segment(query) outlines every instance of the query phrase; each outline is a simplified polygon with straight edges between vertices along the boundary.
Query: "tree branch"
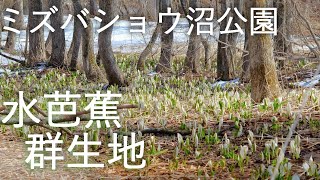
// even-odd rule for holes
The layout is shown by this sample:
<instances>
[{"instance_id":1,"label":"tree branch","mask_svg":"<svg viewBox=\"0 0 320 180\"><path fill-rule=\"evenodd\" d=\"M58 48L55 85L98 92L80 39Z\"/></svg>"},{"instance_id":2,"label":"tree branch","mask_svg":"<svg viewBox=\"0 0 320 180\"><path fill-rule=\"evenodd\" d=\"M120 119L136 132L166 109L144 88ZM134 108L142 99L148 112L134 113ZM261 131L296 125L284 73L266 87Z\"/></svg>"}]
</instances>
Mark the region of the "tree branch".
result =
<instances>
[{"instance_id":1,"label":"tree branch","mask_svg":"<svg viewBox=\"0 0 320 180\"><path fill-rule=\"evenodd\" d=\"M90 111L80 111L82 112L77 112L76 115L63 115L57 116L52 118L53 123L59 123L75 121L77 116L78 117L82 120L80 121L87 121L91 120L90 117ZM116 108L119 109L129 109L138 108L138 106L137 105L123 104L125 105L120 105ZM24 121L24 125L33 126L33 125L37 125L39 124L35 122L29 118L25 118ZM17 124L19 123L19 119L12 119L8 122L4 124L1 120L0 123L0 125L12 125ZM48 117L45 116L45 117L39 119L41 120L43 124L47 124L48 122ZM3 111L0 115L6 115L9 113L4 112Z\"/></svg>"},{"instance_id":2,"label":"tree branch","mask_svg":"<svg viewBox=\"0 0 320 180\"><path fill-rule=\"evenodd\" d=\"M294 7L300 18L304 21L307 26L307 28L311 34L316 44L319 51L320 51L320 45L314 32L309 21L303 16L297 6L296 2L293 0L290 1L292 2Z\"/></svg>"},{"instance_id":3,"label":"tree branch","mask_svg":"<svg viewBox=\"0 0 320 180\"><path fill-rule=\"evenodd\" d=\"M3 54L0 50L0 56L2 56L8 59L21 64L24 65L25 65L25 61L20 60L9 56L5 54Z\"/></svg>"}]
</instances>

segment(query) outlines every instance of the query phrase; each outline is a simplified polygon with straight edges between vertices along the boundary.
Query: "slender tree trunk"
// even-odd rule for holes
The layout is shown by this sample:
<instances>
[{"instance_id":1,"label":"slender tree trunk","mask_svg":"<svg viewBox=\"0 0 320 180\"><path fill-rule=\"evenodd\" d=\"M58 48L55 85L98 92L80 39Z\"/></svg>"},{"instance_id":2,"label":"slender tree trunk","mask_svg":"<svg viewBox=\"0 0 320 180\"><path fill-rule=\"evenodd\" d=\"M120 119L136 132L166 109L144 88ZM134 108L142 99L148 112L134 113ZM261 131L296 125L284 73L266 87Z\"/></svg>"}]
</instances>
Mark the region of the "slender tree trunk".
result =
<instances>
[{"instance_id":1,"label":"slender tree trunk","mask_svg":"<svg viewBox=\"0 0 320 180\"><path fill-rule=\"evenodd\" d=\"M45 58L45 52L44 35L44 31L42 26L40 29L33 33L29 31L29 57L27 63L28 66L33 66L40 62L43 62ZM40 0L29 0L28 7L29 5L28 29L30 30L34 28L39 25L42 21L44 17L32 15L34 11L42 11L42 1Z\"/></svg>"},{"instance_id":2,"label":"slender tree trunk","mask_svg":"<svg viewBox=\"0 0 320 180\"><path fill-rule=\"evenodd\" d=\"M201 50L200 52L201 37L197 35L197 31L196 28L194 28L189 38L189 43L187 52L185 60L185 69L186 73L188 71L195 73L199 73L200 65L200 56ZM190 0L189 5L194 9L200 7L199 2L198 0ZM193 19L196 19L198 16L199 18L199 13L192 13L191 15ZM194 25L194 27L197 27L197 22L193 21L190 23Z\"/></svg>"},{"instance_id":3,"label":"slender tree trunk","mask_svg":"<svg viewBox=\"0 0 320 180\"><path fill-rule=\"evenodd\" d=\"M16 22L10 22L8 26L18 30L22 30L23 24L23 0L17 0L13 2L15 3L14 4L12 8L20 12L19 15L13 14L12 12L11 17L12 18L16 20ZM15 32L9 31L8 30L8 34L5 46L5 50L8 52L13 52L15 49L16 42L16 38L17 34Z\"/></svg>"},{"instance_id":4,"label":"slender tree trunk","mask_svg":"<svg viewBox=\"0 0 320 180\"><path fill-rule=\"evenodd\" d=\"M200 35L202 45L203 45L204 50L205 54L205 66L207 70L210 70L212 65L211 55L211 51L212 47L210 44L210 43L207 38L205 38L201 36ZM185 4L186 4L185 0L180 0L180 3L182 10L183 11L185 16L189 15L188 14L188 12ZM189 19L189 25L191 25L191 21Z\"/></svg>"},{"instance_id":5,"label":"slender tree trunk","mask_svg":"<svg viewBox=\"0 0 320 180\"><path fill-rule=\"evenodd\" d=\"M73 34L72 45L69 50L68 54L71 54L70 66L70 70L75 71L77 68L77 61L79 57L79 52L81 44L81 40L83 31L83 28L81 22L77 19L75 17L74 22L74 30ZM81 4L80 4L79 0L72 0L74 9L74 14L75 16L83 9Z\"/></svg>"},{"instance_id":6,"label":"slender tree trunk","mask_svg":"<svg viewBox=\"0 0 320 180\"><path fill-rule=\"evenodd\" d=\"M51 57L52 51L52 32L50 31L46 40L45 44L46 58L47 59L49 59Z\"/></svg>"},{"instance_id":7,"label":"slender tree trunk","mask_svg":"<svg viewBox=\"0 0 320 180\"><path fill-rule=\"evenodd\" d=\"M100 69L96 63L94 51L94 45L93 30L93 26L90 18L87 18L85 19L88 25L88 26L84 31L82 39L82 53L83 67L87 78L91 80L96 80L99 78L101 78Z\"/></svg>"},{"instance_id":8,"label":"slender tree trunk","mask_svg":"<svg viewBox=\"0 0 320 180\"><path fill-rule=\"evenodd\" d=\"M2 40L2 36L1 35L4 24L3 19L3 14L4 6L3 8L4 4L4 0L0 0L0 48L2 45L1 46Z\"/></svg>"},{"instance_id":9,"label":"slender tree trunk","mask_svg":"<svg viewBox=\"0 0 320 180\"><path fill-rule=\"evenodd\" d=\"M92 15L96 15L96 14L98 10L97 4L96 0L90 0L89 4L90 6L90 10L88 11L90 11Z\"/></svg>"},{"instance_id":10,"label":"slender tree trunk","mask_svg":"<svg viewBox=\"0 0 320 180\"><path fill-rule=\"evenodd\" d=\"M99 67L101 66L101 58L99 50L96 56L96 62Z\"/></svg>"},{"instance_id":11,"label":"slender tree trunk","mask_svg":"<svg viewBox=\"0 0 320 180\"><path fill-rule=\"evenodd\" d=\"M258 103L263 101L263 99L268 98L272 99L280 95L280 87L277 75L273 52L274 48L273 47L273 41L271 35L264 35L266 34L258 35L257 34L249 37L250 61L251 89L252 87L251 94L252 100ZM254 7L259 7L263 8L267 7L267 0L254 0L253 3Z\"/></svg>"},{"instance_id":12,"label":"slender tree trunk","mask_svg":"<svg viewBox=\"0 0 320 180\"><path fill-rule=\"evenodd\" d=\"M286 30L287 26L286 19L287 19L286 14L287 9L286 8L286 0L274 0L274 7L278 8L277 9L278 14L277 18L278 26L278 34L274 38L276 56L285 56L285 55L288 51L288 44L286 40L286 36L287 34ZM283 68L285 67L285 61L281 60L278 63L278 67L282 69Z\"/></svg>"},{"instance_id":13,"label":"slender tree trunk","mask_svg":"<svg viewBox=\"0 0 320 180\"><path fill-rule=\"evenodd\" d=\"M250 57L248 53L244 52L242 56L242 62L243 62L242 66L242 70L241 81L244 82L248 82L250 78L250 72L249 74L250 66ZM247 24L246 22L244 26L245 28L245 37L244 50L247 51L248 51L249 44L249 37L251 36L250 27L251 22L250 18L247 18ZM252 6L252 0L244 0L244 9L246 9L247 10L243 11L245 16L246 17L250 17L250 13L249 9L254 6Z\"/></svg>"},{"instance_id":14,"label":"slender tree trunk","mask_svg":"<svg viewBox=\"0 0 320 180\"><path fill-rule=\"evenodd\" d=\"M152 53L152 50L158 38L161 31L161 24L159 23L157 23L156 27L148 44L141 54L140 55L137 65L137 69L141 71L143 71L145 67L145 61L148 56ZM154 3L155 3L154 14L159 14L160 0L155 0ZM152 15L152 16L157 18L157 16Z\"/></svg>"},{"instance_id":15,"label":"slender tree trunk","mask_svg":"<svg viewBox=\"0 0 320 180\"><path fill-rule=\"evenodd\" d=\"M156 72L166 72L170 71L172 54L173 38L173 32L169 33L170 34L165 34L165 30L166 32L172 26L173 22L173 18L168 16L164 17L163 18L163 22L161 26L161 53L159 62L156 68ZM167 12L167 8L170 7L171 7L171 0L161 0L160 12L164 12L163 13Z\"/></svg>"},{"instance_id":16,"label":"slender tree trunk","mask_svg":"<svg viewBox=\"0 0 320 180\"><path fill-rule=\"evenodd\" d=\"M161 28L161 24L158 23L156 26L156 27L148 44L141 54L140 55L138 62L137 67L138 70L143 71L145 67L145 61L148 56L152 53L152 50L155 44L160 32Z\"/></svg>"},{"instance_id":17,"label":"slender tree trunk","mask_svg":"<svg viewBox=\"0 0 320 180\"><path fill-rule=\"evenodd\" d=\"M63 67L64 63L65 55L65 35L64 30L60 28L63 24L63 11L62 7L63 1L61 0L50 0L49 5L50 3L50 7L55 6L60 10L53 16L52 15L50 19L52 27L55 28L55 32L53 33L52 34L52 52L51 57L49 63L49 65L51 65L55 67Z\"/></svg>"},{"instance_id":18,"label":"slender tree trunk","mask_svg":"<svg viewBox=\"0 0 320 180\"><path fill-rule=\"evenodd\" d=\"M230 48L229 51L231 59L230 60L232 73L231 79L233 79L237 76L235 68L236 68L236 62L240 61L241 59L240 57L238 60L237 55L237 51L235 47L239 46L238 45L238 43L239 33L232 33L234 34L229 34L229 42L233 47ZM231 5L232 9L237 8L240 13L242 14L242 0L232 0L230 3L230 7ZM242 21L241 21L239 16L236 14L234 10L232 12L233 22L232 22L233 24L237 23L242 27L241 25ZM236 28L235 25L234 28Z\"/></svg>"},{"instance_id":19,"label":"slender tree trunk","mask_svg":"<svg viewBox=\"0 0 320 180\"><path fill-rule=\"evenodd\" d=\"M28 57L28 49L29 39L29 35L28 30L29 32L29 28L27 25L26 32L26 38L24 52L24 57Z\"/></svg>"},{"instance_id":20,"label":"slender tree trunk","mask_svg":"<svg viewBox=\"0 0 320 180\"><path fill-rule=\"evenodd\" d=\"M220 34L219 39L218 45L217 62L217 78L221 80L230 80L234 78L235 77L234 66L234 62L235 54L234 47L230 47L232 46L236 46L236 39L234 34ZM230 0L220 0L221 8L221 13L226 12L227 8L230 7ZM230 15L230 13L221 23L220 29L225 31ZM220 42L223 42L228 44L231 46L226 47L226 45Z\"/></svg>"},{"instance_id":21,"label":"slender tree trunk","mask_svg":"<svg viewBox=\"0 0 320 180\"><path fill-rule=\"evenodd\" d=\"M212 46L208 40L204 38L201 38L201 41L204 48L205 56L205 66L207 70L210 70L212 66L212 62L211 53Z\"/></svg>"},{"instance_id":22,"label":"slender tree trunk","mask_svg":"<svg viewBox=\"0 0 320 180\"><path fill-rule=\"evenodd\" d=\"M67 53L65 61L65 64L69 65L68 67L70 68L70 63L72 55L72 51L74 48L74 41L72 38L70 46Z\"/></svg>"},{"instance_id":23,"label":"slender tree trunk","mask_svg":"<svg viewBox=\"0 0 320 180\"><path fill-rule=\"evenodd\" d=\"M294 19L293 13L291 9L293 7L290 1L289 0L285 0L286 14L285 13L286 20L285 18L286 25L285 30L286 28L286 37L288 41L286 45L287 45L286 49L287 53L293 53L293 42L292 44L293 38L293 30L292 30L295 24Z\"/></svg>"},{"instance_id":24,"label":"slender tree trunk","mask_svg":"<svg viewBox=\"0 0 320 180\"><path fill-rule=\"evenodd\" d=\"M108 81L109 81L109 85L127 86L128 85L123 76L119 68L115 59L112 47L111 38L112 34L113 26L110 26L109 28L99 34L99 48L100 56L106 72ZM101 27L103 27L108 24L107 23L111 22L115 15L114 16L113 5L114 0L100 0L100 9L101 9L107 13L105 14L107 15L99 17L102 19Z\"/></svg>"}]
</instances>

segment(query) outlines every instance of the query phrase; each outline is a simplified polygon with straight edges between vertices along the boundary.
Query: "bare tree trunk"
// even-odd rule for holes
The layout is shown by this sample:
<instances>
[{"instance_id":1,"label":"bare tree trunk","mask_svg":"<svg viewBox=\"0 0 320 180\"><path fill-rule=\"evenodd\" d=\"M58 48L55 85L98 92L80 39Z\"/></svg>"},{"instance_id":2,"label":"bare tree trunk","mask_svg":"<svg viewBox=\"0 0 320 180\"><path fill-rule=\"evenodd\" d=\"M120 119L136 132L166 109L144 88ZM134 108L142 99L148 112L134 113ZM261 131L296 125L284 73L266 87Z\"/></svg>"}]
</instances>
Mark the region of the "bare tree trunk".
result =
<instances>
[{"instance_id":1,"label":"bare tree trunk","mask_svg":"<svg viewBox=\"0 0 320 180\"><path fill-rule=\"evenodd\" d=\"M81 22L77 19L75 19L74 22L74 30L73 34L72 45L69 50L68 54L71 54L70 66L70 70L75 71L77 68L77 61L79 56L79 52L81 44L81 37L83 32L83 28ZM79 0L72 0L73 3L74 13L75 16L83 9L81 4L80 4Z\"/></svg>"},{"instance_id":2,"label":"bare tree trunk","mask_svg":"<svg viewBox=\"0 0 320 180\"><path fill-rule=\"evenodd\" d=\"M70 46L67 53L65 61L65 64L69 65L68 68L70 68L70 63L72 55L72 51L74 47L74 41L72 38Z\"/></svg>"},{"instance_id":3,"label":"bare tree trunk","mask_svg":"<svg viewBox=\"0 0 320 180\"><path fill-rule=\"evenodd\" d=\"M207 70L210 70L212 65L211 55L211 51L212 47L209 42L208 39L201 36L200 35L202 45L203 45L204 50L205 54L205 66ZM185 4L186 4L185 0L180 0L180 3L182 10L183 11L185 16L189 15L188 14L188 12ZM191 25L191 21L189 19L189 25Z\"/></svg>"},{"instance_id":4,"label":"bare tree trunk","mask_svg":"<svg viewBox=\"0 0 320 180\"><path fill-rule=\"evenodd\" d=\"M250 61L251 89L252 87L251 94L252 100L258 103L263 101L263 99L268 98L272 99L280 95L280 87L277 75L275 63L273 53L273 41L271 35L261 34L263 35L258 35L250 36L249 39ZM253 3L254 7L259 7L263 8L267 7L267 0L254 0Z\"/></svg>"},{"instance_id":5,"label":"bare tree trunk","mask_svg":"<svg viewBox=\"0 0 320 180\"><path fill-rule=\"evenodd\" d=\"M96 56L96 62L99 67L101 66L101 58L99 50Z\"/></svg>"},{"instance_id":6,"label":"bare tree trunk","mask_svg":"<svg viewBox=\"0 0 320 180\"><path fill-rule=\"evenodd\" d=\"M145 67L145 61L148 56L152 53L153 46L154 46L159 35L161 28L161 24L158 23L156 26L156 27L148 44L141 54L140 55L138 62L137 67L138 70L143 71Z\"/></svg>"},{"instance_id":7,"label":"bare tree trunk","mask_svg":"<svg viewBox=\"0 0 320 180\"><path fill-rule=\"evenodd\" d=\"M274 38L276 56L285 56L285 54L287 51L288 44L285 38L287 33L286 32L287 25L286 24L286 12L285 1L287 0L274 0L274 7L278 8L277 9L278 14L277 18L278 26L278 34ZM278 62L279 69L280 68L284 68L285 64L286 63L282 60Z\"/></svg>"},{"instance_id":8,"label":"bare tree trunk","mask_svg":"<svg viewBox=\"0 0 320 180\"><path fill-rule=\"evenodd\" d=\"M3 8L4 4L4 0L0 0L0 48L2 45L1 46L2 40L2 36L1 35L4 24L3 19L3 14L4 6Z\"/></svg>"},{"instance_id":9,"label":"bare tree trunk","mask_svg":"<svg viewBox=\"0 0 320 180\"><path fill-rule=\"evenodd\" d=\"M235 51L234 46L236 46L236 35L232 34L220 34L219 39L218 45L217 62L217 78L221 80L229 80L235 78L234 65ZM220 0L221 8L221 12L226 12L226 11L230 4L230 0ZM226 30L227 25L230 15L228 15L221 23L220 29L222 30ZM227 44L231 46L226 47L226 45L220 42L228 43Z\"/></svg>"},{"instance_id":10,"label":"bare tree trunk","mask_svg":"<svg viewBox=\"0 0 320 180\"><path fill-rule=\"evenodd\" d=\"M109 80L109 85L127 86L128 85L123 76L119 68L115 59L112 47L111 38L112 34L113 26L110 26L109 28L99 34L99 50L102 62L104 66L107 76L108 82ZM101 28L108 24L107 23L111 22L114 17L113 4L114 0L100 0L100 9L105 10L106 14L107 15L99 17L103 20L101 24Z\"/></svg>"},{"instance_id":11,"label":"bare tree trunk","mask_svg":"<svg viewBox=\"0 0 320 180\"><path fill-rule=\"evenodd\" d=\"M53 17L52 15L50 19L52 27L55 28L55 32L53 33L52 34L52 52L51 57L49 63L49 65L51 65L55 67L63 67L64 63L65 55L65 35L64 30L60 28L63 24L63 15L62 4L63 4L62 0L50 0L50 7L52 6L56 6L59 10Z\"/></svg>"},{"instance_id":12,"label":"bare tree trunk","mask_svg":"<svg viewBox=\"0 0 320 180\"><path fill-rule=\"evenodd\" d=\"M204 49L205 57L204 61L206 70L210 71L212 67L212 51L213 47L211 43L209 41L209 37L207 37L199 36L201 37L201 41ZM219 26L217 26L213 29L215 29Z\"/></svg>"},{"instance_id":13,"label":"bare tree trunk","mask_svg":"<svg viewBox=\"0 0 320 180\"><path fill-rule=\"evenodd\" d=\"M157 23L156 27L148 44L141 54L140 55L137 65L137 69L141 71L143 71L145 67L145 61L148 56L152 53L152 50L158 38L161 31L161 24L159 23ZM155 0L154 3L155 3L155 7L154 9L155 13L153 14L159 14L160 0ZM149 14L151 13L147 11L148 15Z\"/></svg>"},{"instance_id":14,"label":"bare tree trunk","mask_svg":"<svg viewBox=\"0 0 320 180\"><path fill-rule=\"evenodd\" d=\"M237 55L237 50L236 48L238 44L238 41L239 33L232 33L234 34L229 34L229 42L232 47L229 50L230 55L231 59L230 59L232 74L231 79L233 79L237 76L235 68L236 68L236 62L240 61L241 59L240 57L238 60ZM237 8L242 15L242 0L233 0L230 3L230 7L231 5L232 9ZM236 14L234 10L232 11L233 23L237 23L241 26L242 21L241 21L239 16Z\"/></svg>"},{"instance_id":15,"label":"bare tree trunk","mask_svg":"<svg viewBox=\"0 0 320 180\"><path fill-rule=\"evenodd\" d=\"M200 56L201 50L200 52L201 37L197 35L197 31L194 28L189 38L189 43L187 52L185 60L185 72L190 71L194 73L199 73L200 65ZM190 0L189 5L194 9L200 7L199 2L198 0ZM199 13L194 13L190 15L193 17L191 18L196 19L198 16L199 18ZM193 21L190 23L194 25L194 27L197 27L197 22Z\"/></svg>"},{"instance_id":16,"label":"bare tree trunk","mask_svg":"<svg viewBox=\"0 0 320 180\"><path fill-rule=\"evenodd\" d=\"M92 12L89 14L95 15L97 13L98 9L96 0L90 0L89 5L90 3L90 10L88 11Z\"/></svg>"},{"instance_id":17,"label":"bare tree trunk","mask_svg":"<svg viewBox=\"0 0 320 180\"><path fill-rule=\"evenodd\" d=\"M15 3L14 4L12 8L20 12L19 15L13 14L12 12L11 17L12 18L16 20L16 22L10 22L8 26L18 30L21 30L23 26L23 0L17 0L13 2ZM8 30L8 34L5 46L5 50L8 52L12 52L15 50L16 40L16 36L17 36L15 32L9 31Z\"/></svg>"},{"instance_id":18,"label":"bare tree trunk","mask_svg":"<svg viewBox=\"0 0 320 180\"><path fill-rule=\"evenodd\" d=\"M90 18L87 18L85 19L88 25L88 26L84 31L82 39L82 53L83 67L87 78L91 80L95 80L102 77L101 76L100 69L96 63L94 51L94 47L93 30L93 26Z\"/></svg>"},{"instance_id":19,"label":"bare tree trunk","mask_svg":"<svg viewBox=\"0 0 320 180\"><path fill-rule=\"evenodd\" d=\"M46 58L47 59L49 59L52 53L52 32L50 31L46 40L45 44Z\"/></svg>"},{"instance_id":20,"label":"bare tree trunk","mask_svg":"<svg viewBox=\"0 0 320 180\"><path fill-rule=\"evenodd\" d=\"M173 22L173 19L174 18L166 16L168 17L163 17L163 22L161 26L161 53L159 62L156 68L156 72L166 72L170 71L170 70L171 64L170 66L172 56L173 36L173 32L169 33L170 34L165 34L165 30L166 32L172 26ZM167 8L170 7L171 7L171 0L161 0L160 12L167 12Z\"/></svg>"},{"instance_id":21,"label":"bare tree trunk","mask_svg":"<svg viewBox=\"0 0 320 180\"><path fill-rule=\"evenodd\" d=\"M27 33L29 31L29 27L27 25L26 31L26 38L24 52L24 57L27 58L28 56L28 51L29 37L29 33Z\"/></svg>"},{"instance_id":22,"label":"bare tree trunk","mask_svg":"<svg viewBox=\"0 0 320 180\"><path fill-rule=\"evenodd\" d=\"M212 62L211 53L212 46L209 42L208 39L202 38L201 37L201 41L204 48L205 56L205 66L207 70L210 70L212 66Z\"/></svg>"},{"instance_id":23,"label":"bare tree trunk","mask_svg":"<svg viewBox=\"0 0 320 180\"><path fill-rule=\"evenodd\" d=\"M43 62L45 58L45 54L44 33L43 28L42 26L39 30L33 33L32 34L29 30L29 57L27 63L28 66L33 66L40 62ZM30 30L34 28L39 25L42 21L44 17L32 15L34 11L42 11L42 1L40 0L29 0L28 6L29 6L28 28Z\"/></svg>"},{"instance_id":24,"label":"bare tree trunk","mask_svg":"<svg viewBox=\"0 0 320 180\"><path fill-rule=\"evenodd\" d=\"M286 14L285 13L286 20L285 18L286 25L285 30L286 28L286 39L290 42L287 42L287 46L286 49L287 53L293 53L293 42L292 44L293 38L293 32L292 28L293 28L295 23L294 21L292 9L293 7L290 1L289 0L285 0Z\"/></svg>"},{"instance_id":25,"label":"bare tree trunk","mask_svg":"<svg viewBox=\"0 0 320 180\"><path fill-rule=\"evenodd\" d=\"M250 72L249 74L250 64L250 58L248 53L244 52L243 51L242 60L243 64L242 65L242 70L241 81L244 82L248 82L250 78ZM247 23L245 23L245 37L244 50L247 51L248 51L249 44L249 38L251 35L250 30L250 26L251 22L250 18L247 18ZM249 9L254 6L252 6L252 1L250 0L244 0L244 9L246 9L247 10L243 11L245 16L246 17L250 17L250 13Z\"/></svg>"}]
</instances>

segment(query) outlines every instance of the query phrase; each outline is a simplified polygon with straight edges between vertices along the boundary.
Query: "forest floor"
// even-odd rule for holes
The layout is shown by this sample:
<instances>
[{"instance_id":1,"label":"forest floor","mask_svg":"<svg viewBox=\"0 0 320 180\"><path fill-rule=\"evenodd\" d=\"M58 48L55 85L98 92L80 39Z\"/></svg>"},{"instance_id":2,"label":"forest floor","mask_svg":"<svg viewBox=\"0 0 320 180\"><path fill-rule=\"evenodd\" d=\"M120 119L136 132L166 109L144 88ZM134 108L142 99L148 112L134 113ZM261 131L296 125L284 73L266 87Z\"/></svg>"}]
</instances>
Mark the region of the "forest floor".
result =
<instances>
[{"instance_id":1,"label":"forest floor","mask_svg":"<svg viewBox=\"0 0 320 180\"><path fill-rule=\"evenodd\" d=\"M98 138L103 143L99 148L91 147L92 151L101 153L99 157L92 157L91 161L105 164L105 168L81 169L74 169L66 168L66 164L75 160L69 153L65 153L72 140L70 136L64 134L62 138L67 140L63 146L66 161L58 162L57 171L50 170L50 165L46 164L45 170L30 170L30 165L24 162L28 155L28 151L24 143L27 139L27 134L36 133L44 134L52 131L38 127L27 127L20 129L14 129L4 126L0 126L0 177L11 179L72 179L76 177L81 179L112 178L131 179L135 177L143 177L151 179L156 177L174 179L180 178L189 179L194 179L198 177L234 178L238 179L257 178L266 179L270 174L270 170L274 167L279 150L286 137L289 128L296 116L304 98L305 92L302 87L296 87L294 83L312 77L317 64L303 60L296 62L287 63L286 70L279 72L279 79L283 88L282 97L274 100L267 100L258 104L251 101L250 96L250 86L241 84L230 84L223 87L212 88L215 74L209 71L198 75L178 75L183 66L181 59L176 58L173 67L174 73L166 75L139 73L134 69L136 56L121 55L117 57L121 68L130 82L130 86L126 88L109 87L112 93L122 93L120 104L139 104L139 108L119 110L122 128L118 129L113 127L113 131L118 133L141 132L143 136L137 135L137 139L145 141L144 158L147 163L146 169L138 170L126 170L122 162L110 164L106 161L112 158L112 149L106 145L112 141L109 136L110 130L93 128L85 130L89 133L89 139L97 139L94 134L99 134ZM2 102L18 101L13 89L18 89L25 92L25 97L37 99L39 107L46 111L48 99L42 98L44 94L52 93L58 89L61 93L67 90L77 94L92 93L103 88L103 84L87 80L82 73L63 70L47 69L41 72L32 72L9 76L0 78L0 93ZM319 171L320 167L320 92L319 83L312 89L306 105L303 109L301 120L291 142L296 145L287 148L285 159L281 164L281 178L291 178L295 173L303 178L316 178L320 176L304 172L303 163L313 164L309 160L311 156ZM89 101L85 97L76 101L78 110L83 110ZM75 133L83 133L85 122L78 127L69 129ZM154 69L155 62L149 59L147 69ZM239 159L243 153L244 146L249 148L243 160ZM296 146L300 151L297 156L293 153ZM31 110L36 116L37 111Z\"/></svg>"},{"instance_id":2,"label":"forest floor","mask_svg":"<svg viewBox=\"0 0 320 180\"><path fill-rule=\"evenodd\" d=\"M0 130L0 174L0 179L96 179L102 176L98 176L95 174L90 172L90 170L86 169L83 170L75 169L60 168L58 171L54 171L47 167L47 168L40 170L39 169L35 170L31 170L29 165L25 163L25 159L26 159L28 155L27 150L25 143L22 138L20 138L10 132L11 131L4 132ZM63 166L61 163L58 165Z\"/></svg>"}]
</instances>

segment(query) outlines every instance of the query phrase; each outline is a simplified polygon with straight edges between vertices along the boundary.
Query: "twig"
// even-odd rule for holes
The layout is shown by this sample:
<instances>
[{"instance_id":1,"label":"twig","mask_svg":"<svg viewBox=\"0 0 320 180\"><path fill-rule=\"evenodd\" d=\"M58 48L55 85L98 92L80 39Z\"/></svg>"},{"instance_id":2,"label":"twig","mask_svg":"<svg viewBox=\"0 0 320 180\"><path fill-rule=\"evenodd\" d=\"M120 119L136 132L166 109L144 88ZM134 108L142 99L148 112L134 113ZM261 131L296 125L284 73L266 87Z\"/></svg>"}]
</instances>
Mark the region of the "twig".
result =
<instances>
[{"instance_id":1,"label":"twig","mask_svg":"<svg viewBox=\"0 0 320 180\"><path fill-rule=\"evenodd\" d=\"M36 124L36 125L44 128L52 131L56 133L58 133L58 131L54 129L49 126L46 125L42 123L38 123L40 124Z\"/></svg>"},{"instance_id":2,"label":"twig","mask_svg":"<svg viewBox=\"0 0 320 180\"><path fill-rule=\"evenodd\" d=\"M125 104L117 106L117 109L120 109L118 110L123 109L135 109L140 107L137 105L128 104Z\"/></svg>"},{"instance_id":3,"label":"twig","mask_svg":"<svg viewBox=\"0 0 320 180\"><path fill-rule=\"evenodd\" d=\"M190 131L178 131L163 129L144 129L146 130L142 130L141 133L144 134L156 134L171 135L177 135L178 133L182 135L183 136L191 135L192 132Z\"/></svg>"},{"instance_id":4,"label":"twig","mask_svg":"<svg viewBox=\"0 0 320 180\"><path fill-rule=\"evenodd\" d=\"M61 127L60 130L64 131L65 133L71 136L74 136L74 132L73 134L69 129Z\"/></svg>"},{"instance_id":5,"label":"twig","mask_svg":"<svg viewBox=\"0 0 320 180\"><path fill-rule=\"evenodd\" d=\"M1 112L0 110L0 115L9 115L9 112L5 111Z\"/></svg>"},{"instance_id":6,"label":"twig","mask_svg":"<svg viewBox=\"0 0 320 180\"><path fill-rule=\"evenodd\" d=\"M292 2L295 9L301 19L306 23L307 27L307 28L311 34L318 48L319 51L320 49L320 45L318 41L317 42L317 38L312 28L310 23L309 22L301 13L297 6L296 2L293 0L290 1Z\"/></svg>"},{"instance_id":7,"label":"twig","mask_svg":"<svg viewBox=\"0 0 320 180\"><path fill-rule=\"evenodd\" d=\"M220 39L214 39L219 43L220 43L224 45L225 45L227 46L223 48L226 48L231 47L236 49L244 53L246 53L245 56L249 55L249 51L247 51L237 47L237 46L232 45L225 42L218 40Z\"/></svg>"},{"instance_id":8,"label":"twig","mask_svg":"<svg viewBox=\"0 0 320 180\"><path fill-rule=\"evenodd\" d=\"M35 104L35 105L32 106L32 108L43 116L46 117L48 117L48 115ZM24 101L29 104L31 103L31 101L25 97L23 97Z\"/></svg>"}]
</instances>

